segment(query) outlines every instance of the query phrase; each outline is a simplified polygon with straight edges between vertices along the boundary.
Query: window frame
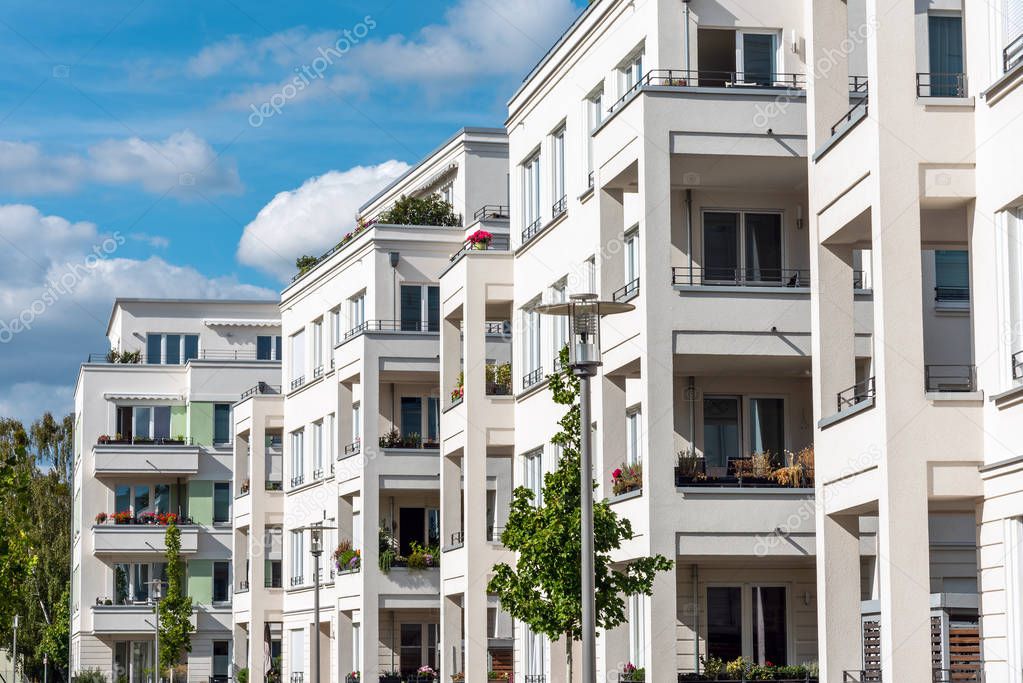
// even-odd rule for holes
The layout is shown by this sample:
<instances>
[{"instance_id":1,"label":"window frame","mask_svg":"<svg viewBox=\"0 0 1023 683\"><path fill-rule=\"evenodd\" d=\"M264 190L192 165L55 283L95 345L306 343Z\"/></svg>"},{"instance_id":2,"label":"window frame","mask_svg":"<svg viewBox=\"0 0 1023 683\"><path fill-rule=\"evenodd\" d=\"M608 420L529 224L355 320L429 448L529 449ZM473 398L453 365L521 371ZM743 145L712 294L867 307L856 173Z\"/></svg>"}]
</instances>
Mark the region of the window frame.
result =
<instances>
[{"instance_id":1,"label":"window frame","mask_svg":"<svg viewBox=\"0 0 1023 683\"><path fill-rule=\"evenodd\" d=\"M522 189L522 198L523 218L522 231L528 230L541 221L543 216L542 207L542 186L541 182L542 160L541 150L537 148L527 156L523 162L519 164Z\"/></svg>"},{"instance_id":2,"label":"window frame","mask_svg":"<svg viewBox=\"0 0 1023 683\"><path fill-rule=\"evenodd\" d=\"M737 208L722 208L706 206L700 210L700 264L703 282L734 282L737 275L743 283L753 283L757 285L782 286L786 284L784 275L788 265L786 218L786 211L781 209ZM779 276L776 280L750 279L747 276L750 266L747 262L747 252L748 244L746 222L746 216L751 214L779 216ZM731 214L737 215L737 229L736 244L737 262L734 267L735 276L731 279L706 277L708 258L706 233L707 225L706 217L708 213Z\"/></svg>"},{"instance_id":3,"label":"window frame","mask_svg":"<svg viewBox=\"0 0 1023 683\"><path fill-rule=\"evenodd\" d=\"M709 581L703 584L702 596L705 605L709 604L708 593L710 588L738 588L740 592L741 649L742 657L758 663L755 651L753 613L753 588L781 588L785 590L785 647L786 661L782 662L771 660L775 666L787 666L795 662L794 649L795 643L793 617L794 613L793 604L794 593L792 582L778 581ZM709 657L711 646L706 618L703 618L701 626L702 634L707 652Z\"/></svg>"}]
</instances>

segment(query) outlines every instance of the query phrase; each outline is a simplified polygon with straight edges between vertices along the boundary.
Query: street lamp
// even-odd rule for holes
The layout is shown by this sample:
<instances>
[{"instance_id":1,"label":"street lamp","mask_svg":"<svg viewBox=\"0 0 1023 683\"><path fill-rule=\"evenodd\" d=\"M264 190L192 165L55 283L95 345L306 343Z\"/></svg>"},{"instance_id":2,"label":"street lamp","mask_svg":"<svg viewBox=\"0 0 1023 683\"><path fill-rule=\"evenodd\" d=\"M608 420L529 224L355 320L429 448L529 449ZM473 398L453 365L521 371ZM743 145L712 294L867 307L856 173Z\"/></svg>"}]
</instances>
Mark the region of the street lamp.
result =
<instances>
[{"instance_id":1,"label":"street lamp","mask_svg":"<svg viewBox=\"0 0 1023 683\"><path fill-rule=\"evenodd\" d=\"M18 666L17 651L17 635L20 624L20 615L14 615L13 622L13 669L12 679L13 683L17 683Z\"/></svg>"},{"instance_id":2,"label":"street lamp","mask_svg":"<svg viewBox=\"0 0 1023 683\"><path fill-rule=\"evenodd\" d=\"M314 664L313 668L314 676L311 683L320 683L320 602L319 598L320 588L320 569L319 560L323 553L323 531L337 528L330 526L325 526L323 522L316 522L304 527L295 528L295 531L303 532L308 530L310 534L310 548L314 561L314 580L315 584L314 595L314 627L315 635L313 643L313 652Z\"/></svg>"},{"instance_id":3,"label":"street lamp","mask_svg":"<svg viewBox=\"0 0 1023 683\"><path fill-rule=\"evenodd\" d=\"M581 494L581 572L582 624L582 683L596 683L595 602L592 457L591 428L591 400L590 379L596 375L601 362L600 335L600 319L605 316L627 312L636 308L631 304L598 300L596 293L573 294L568 302L541 305L535 310L546 315L568 316L569 325L569 366L580 383L580 431L581 459L580 472Z\"/></svg>"},{"instance_id":4,"label":"street lamp","mask_svg":"<svg viewBox=\"0 0 1023 683\"><path fill-rule=\"evenodd\" d=\"M154 670L156 673L155 679L156 683L160 683L159 639L159 625L160 621L159 612L159 607L162 597L162 592L163 584L161 579L154 579L148 582L151 587L150 596L153 606L155 618L154 643Z\"/></svg>"}]
</instances>

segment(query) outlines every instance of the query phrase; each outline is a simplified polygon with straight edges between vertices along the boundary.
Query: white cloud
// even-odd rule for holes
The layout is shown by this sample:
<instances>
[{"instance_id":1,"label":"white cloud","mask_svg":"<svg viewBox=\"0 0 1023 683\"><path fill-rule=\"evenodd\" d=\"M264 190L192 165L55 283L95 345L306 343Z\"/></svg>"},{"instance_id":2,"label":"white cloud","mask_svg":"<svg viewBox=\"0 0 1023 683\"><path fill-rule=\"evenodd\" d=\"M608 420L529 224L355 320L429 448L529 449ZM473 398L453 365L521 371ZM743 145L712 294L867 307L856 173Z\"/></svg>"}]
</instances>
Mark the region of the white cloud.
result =
<instances>
[{"instance_id":1,"label":"white cloud","mask_svg":"<svg viewBox=\"0 0 1023 683\"><path fill-rule=\"evenodd\" d=\"M146 191L157 194L169 193L183 197L196 190L211 194L231 194L240 192L243 188L234 160L221 158L209 143L192 132L187 130L174 133L162 141L147 141L137 137L102 142L89 148L85 155L48 155L37 145L32 143L0 141L0 185L15 193L33 195L73 191L90 181L116 185L140 184Z\"/></svg>"},{"instance_id":2,"label":"white cloud","mask_svg":"<svg viewBox=\"0 0 1023 683\"><path fill-rule=\"evenodd\" d=\"M187 68L189 75L199 78L209 77L235 64L243 58L247 50L246 46L239 36L233 35L221 41L207 46L188 61Z\"/></svg>"},{"instance_id":3,"label":"white cloud","mask_svg":"<svg viewBox=\"0 0 1023 683\"><path fill-rule=\"evenodd\" d=\"M232 276L209 277L191 267L175 265L155 256L140 260L118 257L118 251L129 238L119 233L104 233L93 222L73 222L59 216L45 215L30 205L0 205L0 242L6 254L5 268L0 269L0 381L0 414L31 418L43 410L64 411L79 365L89 352L101 352L108 347L104 335L112 300L117 296L209 298L278 298L275 291L240 283Z\"/></svg>"},{"instance_id":4,"label":"white cloud","mask_svg":"<svg viewBox=\"0 0 1023 683\"><path fill-rule=\"evenodd\" d=\"M299 26L275 33L255 40L247 41L237 35L231 35L220 41L206 46L188 61L186 68L188 75L197 78L206 78L226 72L256 74L269 63L290 67L316 55L318 47L328 47L336 42L340 32L327 30L315 31Z\"/></svg>"},{"instance_id":5,"label":"white cloud","mask_svg":"<svg viewBox=\"0 0 1023 683\"><path fill-rule=\"evenodd\" d=\"M170 242L168 238L158 235L152 235L145 233L129 233L129 238L137 242L141 242L147 244L151 247L161 249L167 248L170 244Z\"/></svg>"},{"instance_id":6,"label":"white cloud","mask_svg":"<svg viewBox=\"0 0 1023 683\"><path fill-rule=\"evenodd\" d=\"M308 179L297 189L278 193L245 228L236 254L240 262L259 268L285 280L295 273L294 260L302 254L318 255L337 242L343 234L353 226L358 207L367 199L409 168L408 164L393 159L374 166L358 166L345 171L333 171Z\"/></svg>"}]
</instances>

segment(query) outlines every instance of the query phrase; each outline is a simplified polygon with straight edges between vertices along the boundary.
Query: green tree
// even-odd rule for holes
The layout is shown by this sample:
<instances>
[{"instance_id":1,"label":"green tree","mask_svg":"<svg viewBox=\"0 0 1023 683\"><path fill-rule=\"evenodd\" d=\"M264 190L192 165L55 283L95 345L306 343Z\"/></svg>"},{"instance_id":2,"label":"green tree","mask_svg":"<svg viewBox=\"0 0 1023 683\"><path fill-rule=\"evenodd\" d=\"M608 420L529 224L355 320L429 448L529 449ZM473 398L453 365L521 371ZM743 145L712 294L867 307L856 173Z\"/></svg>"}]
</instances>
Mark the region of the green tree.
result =
<instances>
[{"instance_id":1,"label":"green tree","mask_svg":"<svg viewBox=\"0 0 1023 683\"><path fill-rule=\"evenodd\" d=\"M185 571L184 564L180 557L181 540L179 528L171 522L167 528L165 536L167 572L167 588L165 597L161 600L158 607L160 622L159 634L160 642L160 670L165 671L178 663L186 652L191 652L191 639L190 635L194 628L191 622L192 610L192 599L185 595L183 583Z\"/></svg>"},{"instance_id":2,"label":"green tree","mask_svg":"<svg viewBox=\"0 0 1023 683\"><path fill-rule=\"evenodd\" d=\"M402 195L390 208L380 214L378 222L384 224L403 225L448 226L452 227L461 225L461 217L455 213L451 204L443 199L437 193L424 197L418 197Z\"/></svg>"},{"instance_id":3,"label":"green tree","mask_svg":"<svg viewBox=\"0 0 1023 683\"><path fill-rule=\"evenodd\" d=\"M499 598L502 608L515 618L525 622L533 632L543 634L554 640L564 635L571 681L572 642L582 638L581 619L580 411L578 403L579 383L568 368L568 349L562 349L561 366L567 370L550 376L549 387L555 402L570 407L559 421L560 430L550 441L560 447L561 455L557 468L544 476L541 505L536 505L532 491L524 487L515 488L508 521L501 537L503 545L517 553L516 567L501 563L496 565L488 589ZM661 555L638 558L619 569L612 562L611 553L634 535L629 519L619 519L606 500L594 503L595 591L595 619L598 628L612 629L626 619L625 596L642 593L650 596L655 572L671 570L672 562Z\"/></svg>"},{"instance_id":4,"label":"green tree","mask_svg":"<svg viewBox=\"0 0 1023 683\"><path fill-rule=\"evenodd\" d=\"M296 258L295 265L298 270L299 275L302 275L312 269L318 262L318 258L310 255L303 255Z\"/></svg>"}]
</instances>

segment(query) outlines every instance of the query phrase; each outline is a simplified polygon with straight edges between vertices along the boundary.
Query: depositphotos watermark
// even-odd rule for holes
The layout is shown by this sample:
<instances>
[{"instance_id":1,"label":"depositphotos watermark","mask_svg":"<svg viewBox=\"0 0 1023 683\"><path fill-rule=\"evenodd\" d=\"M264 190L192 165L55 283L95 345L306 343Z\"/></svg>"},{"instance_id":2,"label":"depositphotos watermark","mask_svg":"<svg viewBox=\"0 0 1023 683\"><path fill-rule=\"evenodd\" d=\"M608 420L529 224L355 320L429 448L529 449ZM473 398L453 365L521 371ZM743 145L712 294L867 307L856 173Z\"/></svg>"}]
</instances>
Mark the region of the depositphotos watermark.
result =
<instances>
[{"instance_id":1,"label":"depositphotos watermark","mask_svg":"<svg viewBox=\"0 0 1023 683\"><path fill-rule=\"evenodd\" d=\"M367 15L351 29L344 29L341 35L332 46L316 48L319 55L309 63L294 69L296 74L265 102L259 105L250 105L252 111L248 119L249 124L257 129L268 119L281 113L285 105L297 96L317 80L322 80L325 74L334 64L336 60L340 59L369 34L378 25L371 15Z\"/></svg>"},{"instance_id":2,"label":"depositphotos watermark","mask_svg":"<svg viewBox=\"0 0 1023 683\"><path fill-rule=\"evenodd\" d=\"M99 264L115 252L128 240L119 231L113 234L94 246L81 262L74 263L66 262L58 273L48 279L41 294L22 309L18 315L9 320L0 320L0 344L7 344L19 333L31 330L36 320L63 297L73 294L78 285L88 277Z\"/></svg>"}]
</instances>

